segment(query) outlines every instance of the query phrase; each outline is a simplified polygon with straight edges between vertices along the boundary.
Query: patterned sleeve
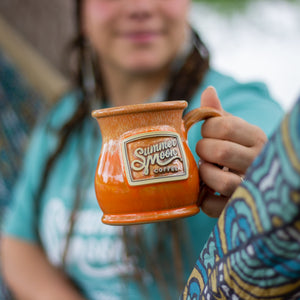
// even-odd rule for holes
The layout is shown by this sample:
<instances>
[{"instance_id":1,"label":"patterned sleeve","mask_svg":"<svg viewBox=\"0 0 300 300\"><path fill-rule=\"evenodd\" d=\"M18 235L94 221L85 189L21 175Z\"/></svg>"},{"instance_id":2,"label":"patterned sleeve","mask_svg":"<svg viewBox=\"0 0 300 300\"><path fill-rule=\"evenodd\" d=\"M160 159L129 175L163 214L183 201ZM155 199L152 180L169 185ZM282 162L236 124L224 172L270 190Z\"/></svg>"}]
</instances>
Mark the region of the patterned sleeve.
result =
<instances>
[{"instance_id":1,"label":"patterned sleeve","mask_svg":"<svg viewBox=\"0 0 300 300\"><path fill-rule=\"evenodd\" d=\"M300 98L291 111L284 119L279 128L273 135L263 151L254 162L247 172L245 180L238 188L225 208L202 251L186 284L181 299L299 299L300 281Z\"/></svg>"}]
</instances>

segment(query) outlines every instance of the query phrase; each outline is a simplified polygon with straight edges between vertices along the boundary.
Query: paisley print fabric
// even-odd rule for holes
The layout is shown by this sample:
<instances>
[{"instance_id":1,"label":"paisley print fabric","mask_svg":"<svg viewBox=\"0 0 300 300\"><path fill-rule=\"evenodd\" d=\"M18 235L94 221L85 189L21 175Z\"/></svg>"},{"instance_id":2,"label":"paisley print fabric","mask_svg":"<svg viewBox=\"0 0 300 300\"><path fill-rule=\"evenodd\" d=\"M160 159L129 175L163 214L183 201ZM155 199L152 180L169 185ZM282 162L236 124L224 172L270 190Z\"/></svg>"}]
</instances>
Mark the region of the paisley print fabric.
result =
<instances>
[{"instance_id":1,"label":"paisley print fabric","mask_svg":"<svg viewBox=\"0 0 300 300\"><path fill-rule=\"evenodd\" d=\"M189 300L204 299L300 299L300 98L291 111L284 119L280 127L273 135L262 152L247 172L245 180L236 191L227 205L212 232L197 261L184 289L181 299Z\"/></svg>"}]
</instances>

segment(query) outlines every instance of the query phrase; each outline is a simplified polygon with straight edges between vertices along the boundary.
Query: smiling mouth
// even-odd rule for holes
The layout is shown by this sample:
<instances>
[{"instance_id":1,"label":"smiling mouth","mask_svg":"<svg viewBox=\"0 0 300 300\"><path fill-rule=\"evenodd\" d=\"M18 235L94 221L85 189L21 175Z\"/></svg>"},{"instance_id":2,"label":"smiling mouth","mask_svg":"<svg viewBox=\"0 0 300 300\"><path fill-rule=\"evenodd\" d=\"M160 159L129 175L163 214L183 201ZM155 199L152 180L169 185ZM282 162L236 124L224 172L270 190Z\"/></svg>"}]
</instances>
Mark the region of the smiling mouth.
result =
<instances>
[{"instance_id":1,"label":"smiling mouth","mask_svg":"<svg viewBox=\"0 0 300 300\"><path fill-rule=\"evenodd\" d=\"M131 32L123 33L121 36L126 39L133 42L140 43L148 43L153 41L158 38L162 35L162 33L157 31L134 31L136 32Z\"/></svg>"}]
</instances>

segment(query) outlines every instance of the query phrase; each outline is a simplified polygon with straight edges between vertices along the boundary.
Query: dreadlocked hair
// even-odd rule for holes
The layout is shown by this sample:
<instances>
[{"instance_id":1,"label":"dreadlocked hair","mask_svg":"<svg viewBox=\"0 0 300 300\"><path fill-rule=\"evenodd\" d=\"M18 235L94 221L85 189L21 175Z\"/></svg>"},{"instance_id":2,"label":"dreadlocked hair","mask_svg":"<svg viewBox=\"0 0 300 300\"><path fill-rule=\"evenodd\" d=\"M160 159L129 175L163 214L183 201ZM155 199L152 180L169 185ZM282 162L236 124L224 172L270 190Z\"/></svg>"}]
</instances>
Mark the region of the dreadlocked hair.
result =
<instances>
[{"instance_id":1,"label":"dreadlocked hair","mask_svg":"<svg viewBox=\"0 0 300 300\"><path fill-rule=\"evenodd\" d=\"M77 30L77 35L72 44L72 48L76 56L76 69L74 79L74 83L80 91L81 98L78 106L73 114L58 131L58 144L55 150L49 158L45 165L41 182L37 193L35 205L36 213L36 230L39 237L38 226L38 219L40 207L40 201L53 167L58 158L66 146L72 133L80 130L84 121L90 114L93 99L109 99L109 94L107 96L99 68L90 54L83 35L81 31L81 14L82 0L77 0L75 13ZM182 260L182 245L191 244L185 240L188 236L183 220L169 222L157 223L157 230L158 240L156 249L152 253L148 253L143 241L143 226L128 226L123 228L123 241L125 246L127 258L141 256L145 258L144 267L150 272L157 282L161 293L165 299L173 299L168 288L167 280L164 276L164 271L169 269L167 265L163 265L157 261L157 257L166 251L165 246L165 242L166 236L171 236L171 248L173 251L173 259L175 270L173 273L175 284L179 292L183 289L185 281L184 276L184 268ZM208 51L195 30L192 29L193 41L193 46L182 67L172 75L171 73L169 79L170 85L166 95L167 100L185 99L189 101L201 83L205 75L209 68L209 56ZM78 202L80 201L79 190L77 194L72 212L70 217L69 228L66 239L66 245L63 254L62 260L64 265L75 220L75 215L79 207ZM91 87L86 82L86 67L88 63L91 67L93 78L95 85ZM146 287L143 288L143 276L140 268L137 265L135 276L136 280L140 282L141 287L145 295L147 294ZM192 268L194 262L191 262L190 269Z\"/></svg>"},{"instance_id":2,"label":"dreadlocked hair","mask_svg":"<svg viewBox=\"0 0 300 300\"><path fill-rule=\"evenodd\" d=\"M205 75L209 68L209 56L208 51L195 30L192 29L192 34L193 46L192 50L181 69L180 69L175 73L171 75L170 80L171 84L167 93L166 99L169 100L185 99L189 101L201 83Z\"/></svg>"}]
</instances>

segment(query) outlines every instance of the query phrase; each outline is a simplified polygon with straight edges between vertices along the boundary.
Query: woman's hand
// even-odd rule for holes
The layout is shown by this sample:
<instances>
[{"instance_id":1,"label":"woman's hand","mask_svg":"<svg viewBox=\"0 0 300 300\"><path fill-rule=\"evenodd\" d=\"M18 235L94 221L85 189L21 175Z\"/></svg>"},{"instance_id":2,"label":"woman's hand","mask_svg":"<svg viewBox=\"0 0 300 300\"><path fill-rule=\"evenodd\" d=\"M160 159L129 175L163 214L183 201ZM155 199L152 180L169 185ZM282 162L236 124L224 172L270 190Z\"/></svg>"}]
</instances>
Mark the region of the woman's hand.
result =
<instances>
[{"instance_id":1,"label":"woman's hand","mask_svg":"<svg viewBox=\"0 0 300 300\"><path fill-rule=\"evenodd\" d=\"M212 217L218 217L234 191L241 182L246 171L256 157L261 151L267 140L265 133L258 127L250 124L240 118L231 115L225 112L222 108L216 92L213 87L209 87L203 93L201 99L201 106L210 106L222 111L222 117L217 117L206 120L202 126L202 133L203 139L198 142L196 147L196 151L200 158L199 169L201 184L205 186L205 192L200 194L199 202L202 209L206 214Z\"/></svg>"}]
</instances>

